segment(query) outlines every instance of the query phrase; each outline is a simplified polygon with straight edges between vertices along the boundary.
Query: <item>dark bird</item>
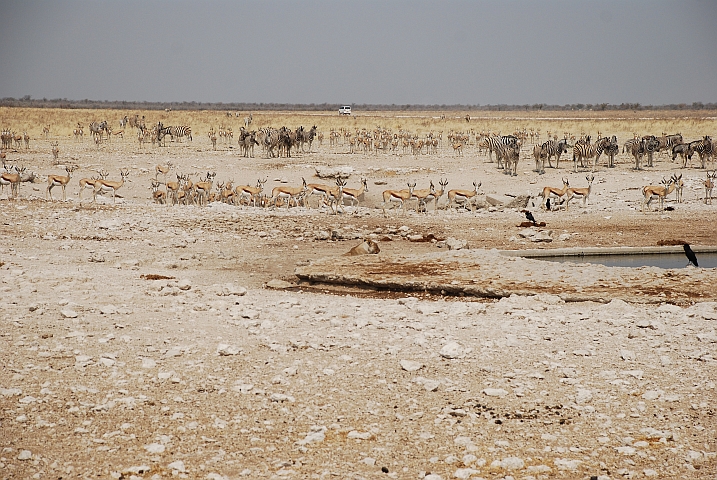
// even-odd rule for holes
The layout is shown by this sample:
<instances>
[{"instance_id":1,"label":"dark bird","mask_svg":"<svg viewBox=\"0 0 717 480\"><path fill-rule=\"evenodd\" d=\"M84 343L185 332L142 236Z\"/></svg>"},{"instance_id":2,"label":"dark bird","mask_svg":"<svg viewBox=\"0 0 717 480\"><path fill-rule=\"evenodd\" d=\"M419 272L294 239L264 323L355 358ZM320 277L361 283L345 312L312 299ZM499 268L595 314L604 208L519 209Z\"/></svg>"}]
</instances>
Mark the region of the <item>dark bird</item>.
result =
<instances>
[{"instance_id":1,"label":"dark bird","mask_svg":"<svg viewBox=\"0 0 717 480\"><path fill-rule=\"evenodd\" d=\"M535 225L537 223L532 213L529 211L525 209L521 211L525 214L526 219Z\"/></svg>"},{"instance_id":2,"label":"dark bird","mask_svg":"<svg viewBox=\"0 0 717 480\"><path fill-rule=\"evenodd\" d=\"M551 209L550 202L550 198L549 197L546 201L546 208L549 212Z\"/></svg>"},{"instance_id":3,"label":"dark bird","mask_svg":"<svg viewBox=\"0 0 717 480\"><path fill-rule=\"evenodd\" d=\"M698 267L698 263L696 255L693 251L688 243L684 243L683 246L685 254L689 261L690 262L686 265L692 264L696 267Z\"/></svg>"}]
</instances>

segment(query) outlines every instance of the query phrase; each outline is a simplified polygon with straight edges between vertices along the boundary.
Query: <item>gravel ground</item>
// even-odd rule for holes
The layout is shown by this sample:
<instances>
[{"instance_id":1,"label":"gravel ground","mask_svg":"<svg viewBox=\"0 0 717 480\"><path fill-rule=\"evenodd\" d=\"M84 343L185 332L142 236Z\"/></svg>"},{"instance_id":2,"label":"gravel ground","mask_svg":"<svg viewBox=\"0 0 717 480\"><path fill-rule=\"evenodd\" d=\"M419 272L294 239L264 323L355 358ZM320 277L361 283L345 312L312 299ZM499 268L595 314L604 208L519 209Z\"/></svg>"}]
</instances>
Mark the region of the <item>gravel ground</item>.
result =
<instances>
[{"instance_id":1,"label":"gravel ground","mask_svg":"<svg viewBox=\"0 0 717 480\"><path fill-rule=\"evenodd\" d=\"M627 162L612 170L599 167L589 206L547 213L528 205L551 233L549 243L535 243L520 234L520 209L481 209L476 213L447 211L380 215L380 190L449 177L449 188L465 188L478 179L485 194L535 194L542 185L559 186L566 169L540 176L523 168L516 179L504 176L482 157L455 157L446 150L438 156L347 155L339 148L290 160L242 159L232 151L214 152L197 143L139 152L133 144L60 145L66 158L82 167L71 179L67 202L44 202L46 183L22 184L20 200L2 202L0 262L2 336L0 340L0 478L384 478L710 478L716 474L715 363L717 303L644 304L623 301L566 303L552 294L512 296L493 301L385 291L331 290L305 284L282 291L265 287L272 279L295 283L294 269L321 258L340 256L370 233L378 237L383 255L439 252L433 242L409 242L408 235L452 236L478 248L546 248L579 246L648 245L678 239L704 245L715 244L714 208L699 197L703 171L685 170L685 203L668 202L674 211L640 213L638 188L676 170L664 157L652 171L632 172ZM274 211L214 204L207 208L151 205L149 187L155 165L171 160L180 172L217 170L217 180L248 184L268 175L270 186L312 180L315 166L346 164L355 169L348 186L368 175L370 189L363 207L335 216L315 210ZM97 205L77 203L77 181L102 165L114 178L120 166L130 168L130 180L117 204L101 196ZM64 171L33 151L9 156L42 175ZM571 185L582 186L584 173L569 175Z\"/></svg>"}]
</instances>

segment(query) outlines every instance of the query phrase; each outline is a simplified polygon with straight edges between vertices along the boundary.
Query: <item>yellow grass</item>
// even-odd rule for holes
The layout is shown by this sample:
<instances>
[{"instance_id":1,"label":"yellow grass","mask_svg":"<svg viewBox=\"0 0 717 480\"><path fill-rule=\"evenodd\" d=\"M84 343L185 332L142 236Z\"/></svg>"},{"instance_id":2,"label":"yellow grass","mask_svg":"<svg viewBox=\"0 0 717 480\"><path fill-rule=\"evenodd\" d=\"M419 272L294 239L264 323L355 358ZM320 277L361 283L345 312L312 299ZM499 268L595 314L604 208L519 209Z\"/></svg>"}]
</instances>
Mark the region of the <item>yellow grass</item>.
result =
<instances>
[{"instance_id":1,"label":"yellow grass","mask_svg":"<svg viewBox=\"0 0 717 480\"><path fill-rule=\"evenodd\" d=\"M308 128L315 124L320 131L327 132L332 129L370 129L381 127L396 131L404 129L422 136L430 132L491 132L506 134L523 129L540 131L542 141L549 130L562 138L564 131L576 136L584 133L596 136L598 131L608 135L617 135L620 141L631 138L633 132L640 134L682 133L685 140L707 135L717 136L717 111L645 111L517 111L505 112L473 111L427 112L367 112L355 111L353 116L341 116L333 112L253 112L252 130L267 126L278 127L285 125L293 129L301 125ZM148 126L160 121L167 125L190 125L194 137L206 135L210 128L231 127L236 133L244 123L244 118L250 112L240 112L240 117L229 116L223 111L183 111L79 109L24 108L0 107L0 127L19 132L27 131L32 138L41 138L43 125L49 125L52 138L70 137L78 121L86 130L89 122L106 120L114 130L119 129L119 120L125 115L144 115ZM466 113L471 116L471 122L465 122Z\"/></svg>"}]
</instances>

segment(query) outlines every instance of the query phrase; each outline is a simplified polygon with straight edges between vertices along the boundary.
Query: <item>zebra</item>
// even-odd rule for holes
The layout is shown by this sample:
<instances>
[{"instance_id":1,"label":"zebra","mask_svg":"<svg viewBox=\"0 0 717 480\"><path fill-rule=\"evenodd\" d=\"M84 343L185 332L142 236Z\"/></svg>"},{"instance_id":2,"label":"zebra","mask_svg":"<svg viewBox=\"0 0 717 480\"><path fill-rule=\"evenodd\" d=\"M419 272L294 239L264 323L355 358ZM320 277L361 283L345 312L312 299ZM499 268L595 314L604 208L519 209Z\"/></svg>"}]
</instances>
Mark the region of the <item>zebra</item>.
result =
<instances>
[{"instance_id":1,"label":"zebra","mask_svg":"<svg viewBox=\"0 0 717 480\"><path fill-rule=\"evenodd\" d=\"M598 140L594 143L600 147L599 151L596 155L594 161L594 167L598 166L600 156L604 153L606 147L610 145L611 143L611 139L607 137L598 137Z\"/></svg>"},{"instance_id":2,"label":"zebra","mask_svg":"<svg viewBox=\"0 0 717 480\"><path fill-rule=\"evenodd\" d=\"M643 137L644 143L644 150L646 154L647 152L648 158L648 167L653 167L653 156L655 152L659 152L659 147L660 143L658 139L653 135L647 135Z\"/></svg>"},{"instance_id":3,"label":"zebra","mask_svg":"<svg viewBox=\"0 0 717 480\"><path fill-rule=\"evenodd\" d=\"M603 153L605 153L608 158L608 168L614 168L615 164L614 160L616 155L619 153L619 147L617 138L614 134L607 143L603 144Z\"/></svg>"},{"instance_id":4,"label":"zebra","mask_svg":"<svg viewBox=\"0 0 717 480\"><path fill-rule=\"evenodd\" d=\"M683 136L679 133L671 135L667 135L663 133L662 137L658 137L659 145L658 152L665 151L670 152L674 145L683 143Z\"/></svg>"},{"instance_id":5,"label":"zebra","mask_svg":"<svg viewBox=\"0 0 717 480\"><path fill-rule=\"evenodd\" d=\"M191 133L191 127L187 126L171 126L173 127L168 127L169 129L168 133L171 137L171 141L174 141L174 137L180 138L186 136L188 137L190 141L193 141Z\"/></svg>"},{"instance_id":6,"label":"zebra","mask_svg":"<svg viewBox=\"0 0 717 480\"><path fill-rule=\"evenodd\" d=\"M628 140L624 143L622 153L631 153L634 145L639 144L641 140L637 137Z\"/></svg>"},{"instance_id":7,"label":"zebra","mask_svg":"<svg viewBox=\"0 0 717 480\"><path fill-rule=\"evenodd\" d=\"M101 122L93 122L89 124L89 129L92 136L101 141L103 135L103 131L106 131L109 137L108 126L106 120Z\"/></svg>"},{"instance_id":8,"label":"zebra","mask_svg":"<svg viewBox=\"0 0 717 480\"><path fill-rule=\"evenodd\" d=\"M691 149L695 152L697 152L700 157L701 163L701 168L704 169L706 168L706 160L712 157L713 152L713 148L712 141L710 136L703 136L705 137L701 140L690 143Z\"/></svg>"},{"instance_id":9,"label":"zebra","mask_svg":"<svg viewBox=\"0 0 717 480\"><path fill-rule=\"evenodd\" d=\"M517 176L517 167L519 160L520 146L520 142L517 143L514 143L499 145L496 151L496 156L499 162L499 164L502 159L504 167L504 173L513 176Z\"/></svg>"},{"instance_id":10,"label":"zebra","mask_svg":"<svg viewBox=\"0 0 717 480\"><path fill-rule=\"evenodd\" d=\"M691 159L692 154L689 150L689 144L682 143L672 146L672 162L674 162L677 156L681 156L682 162L682 168L686 168L688 158Z\"/></svg>"},{"instance_id":11,"label":"zebra","mask_svg":"<svg viewBox=\"0 0 717 480\"><path fill-rule=\"evenodd\" d=\"M551 159L554 155L556 159L556 164L555 169L559 168L559 162L560 158L563 153L567 154L569 146L567 140L568 139L563 139L558 142L554 140L549 140L540 145L541 151L544 151L545 156L548 162L550 168L553 168Z\"/></svg>"},{"instance_id":12,"label":"zebra","mask_svg":"<svg viewBox=\"0 0 717 480\"><path fill-rule=\"evenodd\" d=\"M479 144L479 148L484 148L488 149L489 153L489 161L492 162L492 153L498 150L503 145L516 144L518 141L517 137L511 135L503 136L491 135L483 138ZM503 168L500 157L499 159L497 154L496 156L496 160L498 164L497 168Z\"/></svg>"},{"instance_id":13,"label":"zebra","mask_svg":"<svg viewBox=\"0 0 717 480\"><path fill-rule=\"evenodd\" d=\"M125 129L126 125L128 124L129 120L127 115L126 115L119 121L120 127L121 129Z\"/></svg>"},{"instance_id":14,"label":"zebra","mask_svg":"<svg viewBox=\"0 0 717 480\"><path fill-rule=\"evenodd\" d=\"M574 172L577 173L577 164L579 159L582 168L585 166L584 159L590 159L599 156L602 152L602 148L600 143L590 143L590 137L588 136L585 141L578 141L573 147L573 154ZM595 162L591 170L594 170Z\"/></svg>"},{"instance_id":15,"label":"zebra","mask_svg":"<svg viewBox=\"0 0 717 480\"><path fill-rule=\"evenodd\" d=\"M643 156L646 151L646 141L643 137L643 139L632 139L625 143L624 149L629 147L629 152L635 159L635 170L641 170L640 162Z\"/></svg>"},{"instance_id":16,"label":"zebra","mask_svg":"<svg viewBox=\"0 0 717 480\"><path fill-rule=\"evenodd\" d=\"M248 129L251 124L253 120L253 116L251 112L249 116L244 118L244 125L245 129Z\"/></svg>"},{"instance_id":17,"label":"zebra","mask_svg":"<svg viewBox=\"0 0 717 480\"><path fill-rule=\"evenodd\" d=\"M249 132L244 129L244 127L241 127L239 136L238 143L243 153L244 157L250 158L254 156L253 152L254 146L259 144L256 139L256 131Z\"/></svg>"},{"instance_id":18,"label":"zebra","mask_svg":"<svg viewBox=\"0 0 717 480\"><path fill-rule=\"evenodd\" d=\"M315 125L307 132L303 127L299 127L296 132L297 138L297 142L298 142L302 152L305 152L304 148L304 144L307 143L309 144L309 154L311 151L311 147L312 143L317 131L317 127Z\"/></svg>"}]
</instances>

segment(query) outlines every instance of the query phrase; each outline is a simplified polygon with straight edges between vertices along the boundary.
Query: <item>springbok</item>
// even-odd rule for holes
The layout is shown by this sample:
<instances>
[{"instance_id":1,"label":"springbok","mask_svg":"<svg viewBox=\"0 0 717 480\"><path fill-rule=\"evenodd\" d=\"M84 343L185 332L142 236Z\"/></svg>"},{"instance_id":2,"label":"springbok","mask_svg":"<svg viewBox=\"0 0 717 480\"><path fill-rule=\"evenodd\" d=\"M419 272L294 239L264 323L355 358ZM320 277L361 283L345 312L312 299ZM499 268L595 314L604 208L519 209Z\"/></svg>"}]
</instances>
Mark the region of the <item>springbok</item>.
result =
<instances>
[{"instance_id":1,"label":"springbok","mask_svg":"<svg viewBox=\"0 0 717 480\"><path fill-rule=\"evenodd\" d=\"M152 197L154 202L162 205L167 203L167 192L165 191L159 190L159 186L163 183L155 179L152 179Z\"/></svg>"},{"instance_id":2,"label":"springbok","mask_svg":"<svg viewBox=\"0 0 717 480\"><path fill-rule=\"evenodd\" d=\"M328 193L332 187L322 184L308 184L307 189L306 204L307 208L311 208L309 200L312 196L320 196L319 202L317 205L317 209L327 202Z\"/></svg>"},{"instance_id":3,"label":"springbok","mask_svg":"<svg viewBox=\"0 0 717 480\"><path fill-rule=\"evenodd\" d=\"M406 200L409 200L412 196L416 183L415 181L412 185L409 181L408 185L408 190L402 190L398 191L392 190L387 190L383 192L383 198L382 209L385 218L386 214L385 208L386 204L390 202L396 202L400 204L402 208L404 216L406 213L405 204Z\"/></svg>"},{"instance_id":4,"label":"springbok","mask_svg":"<svg viewBox=\"0 0 717 480\"><path fill-rule=\"evenodd\" d=\"M96 176L89 179L87 178L82 178L79 182L80 189L79 192L79 200L81 205L82 199L82 192L86 189L94 190L95 185L96 181L102 179L106 179L109 173L103 170L97 172L99 176Z\"/></svg>"},{"instance_id":5,"label":"springbok","mask_svg":"<svg viewBox=\"0 0 717 480\"><path fill-rule=\"evenodd\" d=\"M705 191L705 204L712 204L712 191L714 187L715 181L717 177L717 171L711 171L713 172L707 171L707 178L704 183Z\"/></svg>"},{"instance_id":6,"label":"springbok","mask_svg":"<svg viewBox=\"0 0 717 480\"><path fill-rule=\"evenodd\" d=\"M417 200L416 209L417 214L420 210L421 206L425 206L427 202L434 199L436 191L432 179L429 184L429 188L427 189L413 190L412 198Z\"/></svg>"},{"instance_id":7,"label":"springbok","mask_svg":"<svg viewBox=\"0 0 717 480\"><path fill-rule=\"evenodd\" d=\"M568 188L566 195L566 212L569 208L569 204L571 200L575 197L582 198L583 203L583 207L585 207L591 193L591 190L594 179L594 174L590 174L585 177L588 182L587 188Z\"/></svg>"},{"instance_id":8,"label":"springbok","mask_svg":"<svg viewBox=\"0 0 717 480\"><path fill-rule=\"evenodd\" d=\"M552 195L558 199L565 195L569 187L569 183L567 179L563 177L562 181L563 183L563 187L559 189L560 188L545 186L539 194L539 196L543 197L541 204L542 209L546 211L546 202Z\"/></svg>"},{"instance_id":9,"label":"springbok","mask_svg":"<svg viewBox=\"0 0 717 480\"><path fill-rule=\"evenodd\" d=\"M300 187L276 186L272 191L272 196L270 202L276 207L279 199L286 202L287 207L287 211L293 199L297 205L301 196L307 192L307 186L306 182L302 177L302 186Z\"/></svg>"},{"instance_id":10,"label":"springbok","mask_svg":"<svg viewBox=\"0 0 717 480\"><path fill-rule=\"evenodd\" d=\"M16 173L2 173L0 176L0 182L3 186L10 185L11 189L11 194L13 198L17 198L19 194L19 187L22 180L22 175L25 171L26 167L20 167L22 168L15 167Z\"/></svg>"},{"instance_id":11,"label":"springbok","mask_svg":"<svg viewBox=\"0 0 717 480\"><path fill-rule=\"evenodd\" d=\"M112 192L113 196L113 205L116 201L116 191L120 189L124 184L126 180L130 173L129 170L120 170L121 181L112 181L104 180L100 179L95 182L95 186L93 192L93 202L96 202L96 197L98 193L103 192Z\"/></svg>"},{"instance_id":12,"label":"springbok","mask_svg":"<svg viewBox=\"0 0 717 480\"><path fill-rule=\"evenodd\" d=\"M66 166L67 176L57 175L48 175L48 182L47 195L51 201L53 200L51 192L52 188L56 186L61 186L63 193L63 201L67 200L66 199L66 186L69 182L71 177L71 173L75 170L75 166Z\"/></svg>"},{"instance_id":13,"label":"springbok","mask_svg":"<svg viewBox=\"0 0 717 480\"><path fill-rule=\"evenodd\" d=\"M246 186L248 185L238 186L235 189L235 193L238 198L240 204L243 199L247 198L247 206L251 201L255 207L257 202L260 198L264 185L268 179L263 179L265 180L258 179L256 187Z\"/></svg>"},{"instance_id":14,"label":"springbok","mask_svg":"<svg viewBox=\"0 0 717 480\"><path fill-rule=\"evenodd\" d=\"M477 198L479 188L483 184L480 182L473 182L474 190L464 190L458 189L450 190L448 193L449 205L448 203L449 208L455 204L462 204L469 203L472 213L474 210L474 203Z\"/></svg>"},{"instance_id":15,"label":"springbok","mask_svg":"<svg viewBox=\"0 0 717 480\"><path fill-rule=\"evenodd\" d=\"M642 189L643 198L641 211L644 212L646 205L649 210L649 205L654 198L659 199L659 207L660 211L664 211L664 199L675 189L676 179L674 175L667 181L664 176L660 185L652 185L644 186Z\"/></svg>"},{"instance_id":16,"label":"springbok","mask_svg":"<svg viewBox=\"0 0 717 480\"><path fill-rule=\"evenodd\" d=\"M212 187L214 179L216 176L216 172L207 172L205 180L196 183L192 186L196 195L197 203L200 206L207 204Z\"/></svg>"},{"instance_id":17,"label":"springbok","mask_svg":"<svg viewBox=\"0 0 717 480\"><path fill-rule=\"evenodd\" d=\"M155 179L157 179L158 175L161 173L164 177L166 183L166 177L167 175L170 171L173 166L171 162L167 160L166 165L156 165L155 170Z\"/></svg>"},{"instance_id":18,"label":"springbok","mask_svg":"<svg viewBox=\"0 0 717 480\"><path fill-rule=\"evenodd\" d=\"M360 200L364 193L368 192L367 179L362 177L361 182L361 188L359 189L343 188L343 198L351 201L351 205L353 208L355 202L357 207L358 207ZM358 209L355 210L358 211Z\"/></svg>"}]
</instances>

